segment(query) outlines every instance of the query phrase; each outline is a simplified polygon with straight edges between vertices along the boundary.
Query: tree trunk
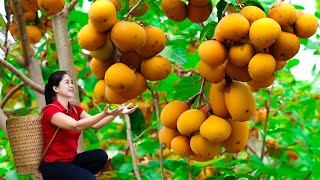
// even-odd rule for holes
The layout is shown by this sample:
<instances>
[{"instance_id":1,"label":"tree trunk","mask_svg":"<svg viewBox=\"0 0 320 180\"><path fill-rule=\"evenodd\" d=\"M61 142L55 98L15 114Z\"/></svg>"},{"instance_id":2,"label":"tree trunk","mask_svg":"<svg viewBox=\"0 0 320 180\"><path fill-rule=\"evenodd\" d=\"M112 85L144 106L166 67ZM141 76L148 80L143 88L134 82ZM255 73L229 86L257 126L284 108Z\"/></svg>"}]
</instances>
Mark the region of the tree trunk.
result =
<instances>
[{"instance_id":1,"label":"tree trunk","mask_svg":"<svg viewBox=\"0 0 320 180\"><path fill-rule=\"evenodd\" d=\"M6 125L6 121L8 118L4 113L2 109L0 107L0 127L3 131L5 134L6 136L7 134Z\"/></svg>"}]
</instances>

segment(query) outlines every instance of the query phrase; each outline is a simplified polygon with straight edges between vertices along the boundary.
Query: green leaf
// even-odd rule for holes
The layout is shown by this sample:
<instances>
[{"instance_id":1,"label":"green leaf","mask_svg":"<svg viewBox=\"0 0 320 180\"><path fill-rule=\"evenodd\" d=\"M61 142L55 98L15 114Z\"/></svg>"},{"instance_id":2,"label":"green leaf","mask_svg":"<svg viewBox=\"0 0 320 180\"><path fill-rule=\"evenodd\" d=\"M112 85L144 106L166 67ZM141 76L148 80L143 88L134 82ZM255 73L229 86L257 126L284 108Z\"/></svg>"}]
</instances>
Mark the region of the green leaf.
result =
<instances>
[{"instance_id":1,"label":"green leaf","mask_svg":"<svg viewBox=\"0 0 320 180\"><path fill-rule=\"evenodd\" d=\"M320 80L320 70L312 82L312 86L316 86L317 85L319 80Z\"/></svg>"},{"instance_id":2,"label":"green leaf","mask_svg":"<svg viewBox=\"0 0 320 180\"><path fill-rule=\"evenodd\" d=\"M147 2L150 8L159 16L164 16L164 14L161 9L160 9L158 4L155 3L158 2L159 4L160 1L151 0L147 0Z\"/></svg>"},{"instance_id":3,"label":"green leaf","mask_svg":"<svg viewBox=\"0 0 320 180\"><path fill-rule=\"evenodd\" d=\"M218 8L217 14L218 20L219 22L222 18L222 14L227 4L228 3L224 0L220 0L217 5L217 10Z\"/></svg>"},{"instance_id":4,"label":"green leaf","mask_svg":"<svg viewBox=\"0 0 320 180\"><path fill-rule=\"evenodd\" d=\"M4 16L1 15L0 18L0 30L3 32L7 31L6 30L6 22L4 20Z\"/></svg>"},{"instance_id":5,"label":"green leaf","mask_svg":"<svg viewBox=\"0 0 320 180\"><path fill-rule=\"evenodd\" d=\"M85 26L88 22L88 13L85 13L81 11L73 10L70 13L69 17L68 15L68 23L69 25L73 23L79 23L81 27Z\"/></svg>"},{"instance_id":6,"label":"green leaf","mask_svg":"<svg viewBox=\"0 0 320 180\"><path fill-rule=\"evenodd\" d=\"M179 83L175 86L175 90L174 99L185 100L189 100L187 99L191 97L194 95L199 92L201 87L201 83L197 81L199 81L199 76L193 76L191 77L183 77Z\"/></svg>"},{"instance_id":7,"label":"green leaf","mask_svg":"<svg viewBox=\"0 0 320 180\"><path fill-rule=\"evenodd\" d=\"M315 76L316 74L316 64L314 64L314 66L312 68L311 72L312 76Z\"/></svg>"},{"instance_id":8,"label":"green leaf","mask_svg":"<svg viewBox=\"0 0 320 180\"><path fill-rule=\"evenodd\" d=\"M260 2L259 0L244 0L241 2L247 5L250 5L258 7L264 11L265 11L264 7L263 6Z\"/></svg>"},{"instance_id":9,"label":"green leaf","mask_svg":"<svg viewBox=\"0 0 320 180\"><path fill-rule=\"evenodd\" d=\"M296 59L292 59L288 61L286 67L287 65L287 68L291 69L293 67L297 66L300 62L300 60Z\"/></svg>"},{"instance_id":10,"label":"green leaf","mask_svg":"<svg viewBox=\"0 0 320 180\"><path fill-rule=\"evenodd\" d=\"M140 108L136 109L133 113L129 114L130 118L131 127L132 133L136 136L137 136L141 133L146 129L146 127L143 115L140 109L138 109Z\"/></svg>"},{"instance_id":11,"label":"green leaf","mask_svg":"<svg viewBox=\"0 0 320 180\"><path fill-rule=\"evenodd\" d=\"M296 8L294 9L300 10L304 10L305 8L303 6L295 4L291 4Z\"/></svg>"},{"instance_id":12,"label":"green leaf","mask_svg":"<svg viewBox=\"0 0 320 180\"><path fill-rule=\"evenodd\" d=\"M218 23L214 21L210 22L202 29L202 30L200 34L200 39L199 41L201 42L205 40L206 39L211 39L214 35L214 31L216 27L216 26Z\"/></svg>"},{"instance_id":13,"label":"green leaf","mask_svg":"<svg viewBox=\"0 0 320 180\"><path fill-rule=\"evenodd\" d=\"M5 177L5 175L8 171L8 169L2 168L0 168L0 177Z\"/></svg>"},{"instance_id":14,"label":"green leaf","mask_svg":"<svg viewBox=\"0 0 320 180\"><path fill-rule=\"evenodd\" d=\"M147 137L147 138L142 139L142 141L137 145L138 147L136 151L136 155L139 156L151 155L156 153L156 149L159 149L159 142L156 142L152 139Z\"/></svg>"},{"instance_id":15,"label":"green leaf","mask_svg":"<svg viewBox=\"0 0 320 180\"><path fill-rule=\"evenodd\" d=\"M117 19L122 20L126 17L125 16L129 11L129 1L121 1L121 7L117 14Z\"/></svg>"},{"instance_id":16,"label":"green leaf","mask_svg":"<svg viewBox=\"0 0 320 180\"><path fill-rule=\"evenodd\" d=\"M153 169L150 168L144 171L144 175L148 180L152 180L161 179L161 175Z\"/></svg>"},{"instance_id":17,"label":"green leaf","mask_svg":"<svg viewBox=\"0 0 320 180\"><path fill-rule=\"evenodd\" d=\"M187 63L186 49L184 47L177 44L172 44L174 45L167 45L163 51L159 54L165 57L172 62L175 62L181 64L179 65L183 65Z\"/></svg>"},{"instance_id":18,"label":"green leaf","mask_svg":"<svg viewBox=\"0 0 320 180\"><path fill-rule=\"evenodd\" d=\"M99 79L97 78L92 74L89 77L83 81L85 81L84 89L88 96L92 97L93 95L93 91L95 86Z\"/></svg>"}]
</instances>

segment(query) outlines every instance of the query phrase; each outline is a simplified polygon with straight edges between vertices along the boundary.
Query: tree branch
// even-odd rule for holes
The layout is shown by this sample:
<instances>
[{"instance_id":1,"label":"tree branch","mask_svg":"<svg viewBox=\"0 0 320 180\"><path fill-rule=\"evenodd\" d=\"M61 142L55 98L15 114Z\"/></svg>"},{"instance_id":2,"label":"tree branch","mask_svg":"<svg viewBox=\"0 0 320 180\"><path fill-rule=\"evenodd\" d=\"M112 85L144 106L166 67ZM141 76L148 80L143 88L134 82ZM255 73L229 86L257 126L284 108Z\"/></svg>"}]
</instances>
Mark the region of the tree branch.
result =
<instances>
[{"instance_id":1,"label":"tree branch","mask_svg":"<svg viewBox=\"0 0 320 180\"><path fill-rule=\"evenodd\" d=\"M67 14L69 14L74 7L78 2L78 0L72 0L69 5L65 7L63 11Z\"/></svg>"},{"instance_id":2,"label":"tree branch","mask_svg":"<svg viewBox=\"0 0 320 180\"><path fill-rule=\"evenodd\" d=\"M10 70L11 71L20 79L25 83L25 85L29 87L35 91L41 94L44 94L44 88L40 86L27 77L12 65L11 64L7 62L2 59L0 59L0 64L4 65L2 66Z\"/></svg>"},{"instance_id":3,"label":"tree branch","mask_svg":"<svg viewBox=\"0 0 320 180\"><path fill-rule=\"evenodd\" d=\"M187 160L188 174L188 180L192 180L192 174L190 168L190 157L187 157L186 160Z\"/></svg>"},{"instance_id":4,"label":"tree branch","mask_svg":"<svg viewBox=\"0 0 320 180\"><path fill-rule=\"evenodd\" d=\"M9 47L5 47L5 46L0 44L0 47L4 52L8 52L8 54L14 57L18 63L25 67L25 63L23 58L22 55L9 49ZM7 61L7 58L6 55L4 60Z\"/></svg>"},{"instance_id":5,"label":"tree branch","mask_svg":"<svg viewBox=\"0 0 320 180\"><path fill-rule=\"evenodd\" d=\"M132 162L134 170L135 175L138 180L142 180L141 179L138 168L136 160L135 151L134 152L133 142L131 136L131 126L130 119L129 115L125 114L127 115L124 115L126 123L127 140L129 145L130 150L132 158Z\"/></svg>"},{"instance_id":6,"label":"tree branch","mask_svg":"<svg viewBox=\"0 0 320 180\"><path fill-rule=\"evenodd\" d=\"M139 6L142 1L143 0L139 0L130 10L127 15L125 19L125 21L127 21L131 13Z\"/></svg>"},{"instance_id":7,"label":"tree branch","mask_svg":"<svg viewBox=\"0 0 320 180\"><path fill-rule=\"evenodd\" d=\"M23 15L23 13L21 5L20 0L12 0L14 8L14 12L17 23L19 33L21 40L22 47L24 60L25 62L25 66L28 66L31 59L33 55L32 55L30 51L30 47L28 39L28 36L24 22Z\"/></svg>"},{"instance_id":8,"label":"tree branch","mask_svg":"<svg viewBox=\"0 0 320 180\"><path fill-rule=\"evenodd\" d=\"M201 88L199 93L199 97L197 105L197 109L201 107L202 106L202 102L205 98L204 93L206 81L205 78L203 78Z\"/></svg>"},{"instance_id":9,"label":"tree branch","mask_svg":"<svg viewBox=\"0 0 320 180\"><path fill-rule=\"evenodd\" d=\"M6 125L6 121L8 118L5 113L4 113L2 108L0 108L0 126L1 128L5 134L6 136L7 134Z\"/></svg>"},{"instance_id":10,"label":"tree branch","mask_svg":"<svg viewBox=\"0 0 320 180\"><path fill-rule=\"evenodd\" d=\"M159 135L161 127L160 126L160 118L159 97L158 93L152 89L149 85L148 83L148 88L150 91L152 95L154 102L154 104L156 112L157 121L159 122L157 126L158 134ZM163 161L163 152L162 145L160 141L160 140L159 138L160 152L160 164L162 179L166 179L164 172Z\"/></svg>"},{"instance_id":11,"label":"tree branch","mask_svg":"<svg viewBox=\"0 0 320 180\"><path fill-rule=\"evenodd\" d=\"M266 104L266 108L267 110L266 115L266 119L264 124L263 135L262 146L261 155L260 157L262 161L265 155L266 138L266 133L268 125L269 117L270 110L272 98L273 92L273 84L270 89L269 98L267 103Z\"/></svg>"},{"instance_id":12,"label":"tree branch","mask_svg":"<svg viewBox=\"0 0 320 180\"><path fill-rule=\"evenodd\" d=\"M6 26L5 37L4 46L7 47L8 37L8 33L10 25L11 18L9 17L11 17L10 6L10 0L8 0L6 4L5 5L6 17L7 21ZM4 58L5 60L7 59L8 51L8 47L5 52L4 50L5 54Z\"/></svg>"},{"instance_id":13,"label":"tree branch","mask_svg":"<svg viewBox=\"0 0 320 180\"><path fill-rule=\"evenodd\" d=\"M151 129L152 129L152 126L149 126L148 128L143 131L131 141L135 142L142 136Z\"/></svg>"},{"instance_id":14,"label":"tree branch","mask_svg":"<svg viewBox=\"0 0 320 180\"><path fill-rule=\"evenodd\" d=\"M13 88L5 97L1 103L0 108L1 108L3 109L5 105L12 95L20 89L25 85L23 81L22 83L21 83Z\"/></svg>"}]
</instances>

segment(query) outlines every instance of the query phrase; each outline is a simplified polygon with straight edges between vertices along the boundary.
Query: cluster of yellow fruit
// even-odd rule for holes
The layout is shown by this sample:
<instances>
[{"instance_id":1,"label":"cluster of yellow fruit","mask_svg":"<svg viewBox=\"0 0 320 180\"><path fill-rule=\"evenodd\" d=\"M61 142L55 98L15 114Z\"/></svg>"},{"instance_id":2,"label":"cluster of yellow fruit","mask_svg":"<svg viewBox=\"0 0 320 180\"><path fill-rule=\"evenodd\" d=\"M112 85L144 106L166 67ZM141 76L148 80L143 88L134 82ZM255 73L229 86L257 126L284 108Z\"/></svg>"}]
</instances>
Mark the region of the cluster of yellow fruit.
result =
<instances>
[{"instance_id":1,"label":"cluster of yellow fruit","mask_svg":"<svg viewBox=\"0 0 320 180\"><path fill-rule=\"evenodd\" d=\"M163 0L162 3L162 10L166 15L166 16L174 21L179 22L183 21L187 18L192 22L197 23L201 23L207 20L210 15L212 12L212 5L210 1L211 0L189 0L188 6L184 1L180 0Z\"/></svg>"},{"instance_id":2,"label":"cluster of yellow fruit","mask_svg":"<svg viewBox=\"0 0 320 180\"><path fill-rule=\"evenodd\" d=\"M119 8L117 1L101 0L97 0L90 6L89 13L89 22L80 31L78 35L78 43L84 49L88 50L93 57L90 63L90 67L91 71L96 77L100 79L94 87L94 101L99 102L106 102L114 104L120 104L136 97L145 91L147 87L147 80L152 81L156 81L164 79L170 74L172 67L169 61L164 57L157 55L165 48L167 41L166 34L160 29L153 26L148 26L144 28L135 22L121 21L117 21L117 7Z\"/></svg>"},{"instance_id":3,"label":"cluster of yellow fruit","mask_svg":"<svg viewBox=\"0 0 320 180\"><path fill-rule=\"evenodd\" d=\"M250 109L250 113L246 112L245 108L235 107L234 103L238 104L242 101L233 99L235 95L238 95L241 84L236 83L230 86L230 93L226 95L229 108L236 108L231 111L236 118L222 118L217 115L208 115L207 112L200 109L190 109L190 105L188 103L181 101L175 101L171 102L164 107L161 113L160 119L164 126L162 128L159 134L160 142L168 148L173 150L177 154L186 157L190 156L193 160L200 161L207 161L212 159L220 153L222 147L224 147L227 152L236 153L241 151L245 146L247 142L249 131L248 122L239 122L245 119L247 115L242 115L244 110L246 114L251 114L255 109L253 97L248 100L252 103Z\"/></svg>"},{"instance_id":4,"label":"cluster of yellow fruit","mask_svg":"<svg viewBox=\"0 0 320 180\"><path fill-rule=\"evenodd\" d=\"M52 28L52 23L50 19L50 22L47 18L43 18L43 27L41 27L36 23L37 17L37 11L40 10L46 13L47 16L50 16L62 11L65 5L65 0L21 0L21 4L23 9L23 18L26 24L26 29L29 43L33 45L34 44L38 43L41 39L42 37L42 33L41 28L45 28L44 31L48 28ZM19 34L17 25L14 21L10 24L9 29L10 33L15 37L19 37ZM13 13L14 9L12 3L10 3L10 12ZM30 48L32 53L34 53L33 49L31 48Z\"/></svg>"},{"instance_id":5,"label":"cluster of yellow fruit","mask_svg":"<svg viewBox=\"0 0 320 180\"><path fill-rule=\"evenodd\" d=\"M268 16L259 8L255 6L247 6L241 9L240 13L231 13L222 18L217 25L215 31L215 39L205 41L200 44L199 49L199 54L200 58L199 69L200 75L212 83L219 83L227 76L234 80L245 82L253 91L270 86L275 80L275 72L285 67L287 61L293 57L298 53L300 46L299 38L308 38L315 34L318 24L317 18L313 15L296 10L291 4L284 2L278 2L273 5L268 12Z\"/></svg>"}]
</instances>

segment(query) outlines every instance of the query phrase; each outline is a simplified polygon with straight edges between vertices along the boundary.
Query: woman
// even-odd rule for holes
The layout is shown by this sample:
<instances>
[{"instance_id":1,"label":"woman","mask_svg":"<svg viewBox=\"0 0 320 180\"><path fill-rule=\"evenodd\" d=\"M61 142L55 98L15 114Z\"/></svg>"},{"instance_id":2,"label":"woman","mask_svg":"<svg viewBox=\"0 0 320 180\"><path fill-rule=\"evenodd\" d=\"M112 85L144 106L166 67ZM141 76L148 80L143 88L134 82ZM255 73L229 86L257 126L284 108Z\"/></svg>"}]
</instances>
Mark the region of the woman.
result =
<instances>
[{"instance_id":1,"label":"woman","mask_svg":"<svg viewBox=\"0 0 320 180\"><path fill-rule=\"evenodd\" d=\"M58 71L51 74L45 87L45 97L47 106L43 112L42 124L44 139L44 149L47 147L55 132L58 126L60 129L48 149L42 161L40 168L42 175L45 180L60 180L64 179L73 180L92 180L96 179L94 175L100 171L104 166L108 159L107 153L103 150L99 149L87 151L77 154L78 140L82 130L90 128L99 129L113 120L117 116L132 113L137 107L129 108L130 105L124 106L110 111L106 105L104 111L92 116L90 115L80 107L69 102L70 98L74 97L74 87L73 82L69 74L64 71Z\"/></svg>"}]
</instances>

